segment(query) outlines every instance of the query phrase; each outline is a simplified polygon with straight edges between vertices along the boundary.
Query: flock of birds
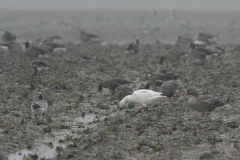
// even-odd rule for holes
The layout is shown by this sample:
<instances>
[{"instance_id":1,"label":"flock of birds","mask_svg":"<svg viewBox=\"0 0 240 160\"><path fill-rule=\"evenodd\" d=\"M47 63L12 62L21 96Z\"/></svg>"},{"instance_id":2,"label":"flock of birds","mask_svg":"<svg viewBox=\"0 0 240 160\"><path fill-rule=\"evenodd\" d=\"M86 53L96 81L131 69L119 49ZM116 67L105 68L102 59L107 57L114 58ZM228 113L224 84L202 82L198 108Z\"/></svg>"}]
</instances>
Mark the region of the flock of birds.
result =
<instances>
[{"instance_id":1,"label":"flock of birds","mask_svg":"<svg viewBox=\"0 0 240 160\"><path fill-rule=\"evenodd\" d=\"M112 78L100 83L98 86L98 91L102 94L103 88L107 88L111 91L111 95L115 95L117 97L120 108L130 103L136 103L140 104L144 107L140 109L135 113L140 113L143 109L146 113L148 111L148 107L162 100L165 101L166 96L171 102L171 97L174 97L178 86L175 81L179 77L173 74L159 73L151 76L143 89L141 89L134 91L126 85L134 82L119 78ZM28 42L23 43L19 41L17 36L7 31L2 37L2 41L5 41L0 46L3 48L8 50L13 53L17 54L24 53L29 59L48 55L46 53L58 51L66 51L66 49L60 44L53 42L61 37L58 36L50 37L41 41L38 46L33 46ZM212 45L210 40L215 36L203 33L199 33L197 42L192 39L180 36L176 40L176 44L179 45L184 44L190 47L189 55L194 59L198 59L201 65L202 65L207 56L217 56L225 54L225 50L220 46ZM208 114L217 107L225 105L224 103L217 100L210 96L200 95L200 97L194 88L190 88L184 96L192 95L191 96L188 101L189 107L199 112L202 112L202 117L206 111L206 118L208 118ZM181 57L187 53L174 49L168 49L160 58L159 64L161 64L165 61L169 61L173 64L178 62ZM44 100L42 94L39 95L39 100L32 102L31 107L36 120L38 115L44 115L48 107L47 101ZM102 42L99 36L82 31L80 35L81 42L100 43ZM37 61L32 63L35 75L39 76L39 72L43 72L49 69L48 65L41 61ZM135 43L130 44L126 50L126 52L132 53L134 55L138 54L141 49L138 38ZM160 87L160 92L156 92L149 89L152 86L156 91L156 87ZM234 50L240 50L240 44L233 49ZM87 57L82 56L81 59L87 60Z\"/></svg>"}]
</instances>

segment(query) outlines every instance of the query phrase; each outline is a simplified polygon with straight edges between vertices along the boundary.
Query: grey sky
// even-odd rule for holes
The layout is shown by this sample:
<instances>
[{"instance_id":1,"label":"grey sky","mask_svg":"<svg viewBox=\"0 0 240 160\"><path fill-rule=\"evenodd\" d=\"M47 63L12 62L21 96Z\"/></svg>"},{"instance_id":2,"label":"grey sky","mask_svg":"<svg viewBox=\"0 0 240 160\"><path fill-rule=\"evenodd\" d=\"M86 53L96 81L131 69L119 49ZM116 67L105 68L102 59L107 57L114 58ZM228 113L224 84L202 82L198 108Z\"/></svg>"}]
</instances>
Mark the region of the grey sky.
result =
<instances>
[{"instance_id":1,"label":"grey sky","mask_svg":"<svg viewBox=\"0 0 240 160\"><path fill-rule=\"evenodd\" d=\"M207 10L211 9L216 10L235 10L240 9L240 0L0 0L0 8L30 8L34 9L37 8L41 9L43 8L66 9L174 9L172 8L179 9L193 9L202 10L207 9Z\"/></svg>"}]
</instances>

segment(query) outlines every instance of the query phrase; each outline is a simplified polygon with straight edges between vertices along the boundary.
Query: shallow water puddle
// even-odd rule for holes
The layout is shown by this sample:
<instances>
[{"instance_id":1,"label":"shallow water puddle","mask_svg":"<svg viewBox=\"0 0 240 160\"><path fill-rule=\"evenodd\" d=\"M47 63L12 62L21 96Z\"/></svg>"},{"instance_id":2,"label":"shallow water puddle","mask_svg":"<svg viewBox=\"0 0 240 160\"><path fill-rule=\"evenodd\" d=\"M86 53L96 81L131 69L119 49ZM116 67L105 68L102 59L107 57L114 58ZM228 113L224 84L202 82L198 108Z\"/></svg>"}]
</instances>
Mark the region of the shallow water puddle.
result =
<instances>
[{"instance_id":1,"label":"shallow water puddle","mask_svg":"<svg viewBox=\"0 0 240 160\"><path fill-rule=\"evenodd\" d=\"M8 157L8 160L15 160L24 159L24 157L28 157L29 155L30 154L34 156L36 154L38 157L38 159L42 159L43 158L47 159L54 158L58 154L56 150L57 146L59 147L66 148L66 145L64 144L56 143L52 142L52 147L46 145L41 143L36 143L31 150L27 149L22 150L14 154L10 154Z\"/></svg>"},{"instance_id":2,"label":"shallow water puddle","mask_svg":"<svg viewBox=\"0 0 240 160\"><path fill-rule=\"evenodd\" d=\"M84 130L85 129L88 127L91 128L95 127L97 124L99 122L103 120L104 120L105 116L102 116L98 118L97 119L96 114L90 114L86 115L84 117L82 116L83 117L78 117L74 119L72 129ZM84 127L84 128L80 129L82 128L76 128L77 124L81 123Z\"/></svg>"},{"instance_id":3,"label":"shallow water puddle","mask_svg":"<svg viewBox=\"0 0 240 160\"><path fill-rule=\"evenodd\" d=\"M57 151L57 147L66 148L68 144L64 143L58 143L59 139L64 139L65 136L69 135L74 136L71 131L74 130L83 130L87 128L87 127L92 128L96 126L98 124L94 122L97 122L102 121L105 117L106 116L99 117L101 118L96 118L96 114L88 114L90 115L86 115L83 117L78 117L73 120L73 125L71 130L66 130L64 129L57 132L52 132L52 133L54 136L54 138L47 137L43 140L40 140L34 143L36 144L33 145L33 149L24 149L13 154L10 154L8 157L9 160L15 160L24 159L24 157L28 157L30 155L28 154L35 155L35 153L38 157L38 159L43 159L41 158L50 159L56 157L58 153ZM80 124L84 126L84 128L77 128L77 125ZM52 145L48 145L51 141Z\"/></svg>"}]
</instances>

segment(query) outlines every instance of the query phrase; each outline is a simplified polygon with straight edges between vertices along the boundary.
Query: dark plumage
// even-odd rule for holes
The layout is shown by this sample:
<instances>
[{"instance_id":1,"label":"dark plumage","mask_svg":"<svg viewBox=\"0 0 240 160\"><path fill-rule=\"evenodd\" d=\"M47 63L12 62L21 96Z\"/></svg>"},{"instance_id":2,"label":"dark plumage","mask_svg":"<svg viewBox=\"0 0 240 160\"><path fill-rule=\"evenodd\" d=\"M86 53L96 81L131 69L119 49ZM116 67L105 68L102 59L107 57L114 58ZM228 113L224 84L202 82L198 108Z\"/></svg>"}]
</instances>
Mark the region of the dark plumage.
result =
<instances>
[{"instance_id":1,"label":"dark plumage","mask_svg":"<svg viewBox=\"0 0 240 160\"><path fill-rule=\"evenodd\" d=\"M174 49L169 49L171 50L167 50L164 54L165 55L160 56L160 59L159 64L161 64L166 60L167 60L173 63L178 63L178 61L182 55L187 54L184 52L178 51Z\"/></svg>"},{"instance_id":2,"label":"dark plumage","mask_svg":"<svg viewBox=\"0 0 240 160\"><path fill-rule=\"evenodd\" d=\"M122 86L118 86L115 90L115 95L118 100L119 103L125 96L130 95L133 93L133 90L130 88L124 85L120 85Z\"/></svg>"},{"instance_id":3,"label":"dark plumage","mask_svg":"<svg viewBox=\"0 0 240 160\"><path fill-rule=\"evenodd\" d=\"M191 39L186 37L180 36L178 36L176 40L176 44L179 45L186 45L190 42L194 40Z\"/></svg>"},{"instance_id":4,"label":"dark plumage","mask_svg":"<svg viewBox=\"0 0 240 160\"><path fill-rule=\"evenodd\" d=\"M126 50L128 52L136 54L140 51L140 47L139 38L138 40L137 38L136 43L137 44L131 43Z\"/></svg>"},{"instance_id":5,"label":"dark plumage","mask_svg":"<svg viewBox=\"0 0 240 160\"><path fill-rule=\"evenodd\" d=\"M161 73L153 75L152 75L148 81L144 88L147 89L149 89L150 86L153 86L154 88L159 87L165 82L171 80L175 80L179 77L177 76L173 75L175 74L170 74Z\"/></svg>"},{"instance_id":6,"label":"dark plumage","mask_svg":"<svg viewBox=\"0 0 240 160\"><path fill-rule=\"evenodd\" d=\"M59 48L63 48L65 47L61 45L53 42L49 40L43 40L43 41L39 43L38 48L48 53L51 52L55 51L54 50L54 49Z\"/></svg>"},{"instance_id":7,"label":"dark plumage","mask_svg":"<svg viewBox=\"0 0 240 160\"><path fill-rule=\"evenodd\" d=\"M213 35L200 32L197 37L198 40L204 42L205 42L210 39L214 38L216 36L213 36Z\"/></svg>"},{"instance_id":8,"label":"dark plumage","mask_svg":"<svg viewBox=\"0 0 240 160\"><path fill-rule=\"evenodd\" d=\"M35 119L37 122L37 115L41 115L44 116L46 111L47 111L48 106L47 101L43 100L42 95L41 93L39 96L39 100L32 102L31 107L32 112L34 113Z\"/></svg>"},{"instance_id":9,"label":"dark plumage","mask_svg":"<svg viewBox=\"0 0 240 160\"><path fill-rule=\"evenodd\" d=\"M24 44L16 41L9 41L11 42L6 42L1 44L1 46L3 46L7 47L10 52L13 53L18 54L22 53L24 46Z\"/></svg>"},{"instance_id":10,"label":"dark plumage","mask_svg":"<svg viewBox=\"0 0 240 160\"><path fill-rule=\"evenodd\" d=\"M26 42L25 45L24 51L23 49L24 55L25 55L29 58L33 59L38 58L44 56L46 56L46 53L48 52L46 52L41 49L39 49L39 48L35 46L31 46L29 42Z\"/></svg>"},{"instance_id":11,"label":"dark plumage","mask_svg":"<svg viewBox=\"0 0 240 160\"><path fill-rule=\"evenodd\" d=\"M111 90L111 91L114 96L115 89L119 86L121 85L133 83L133 82L128 81L124 79L118 78L113 78L108 80L107 80L103 82L98 85L98 90L101 94L102 92L102 88L109 88L107 89Z\"/></svg>"},{"instance_id":12,"label":"dark plumage","mask_svg":"<svg viewBox=\"0 0 240 160\"><path fill-rule=\"evenodd\" d=\"M100 43L101 41L99 36L93 34L87 33L84 31L82 31L80 35L80 37L81 41L85 42L89 42Z\"/></svg>"},{"instance_id":13,"label":"dark plumage","mask_svg":"<svg viewBox=\"0 0 240 160\"><path fill-rule=\"evenodd\" d=\"M36 72L38 77L38 72L42 72L43 75L43 71L45 71L49 69L49 66L43 62L39 61L40 62L33 62L32 64L34 71L35 75L36 74Z\"/></svg>"},{"instance_id":14,"label":"dark plumage","mask_svg":"<svg viewBox=\"0 0 240 160\"><path fill-rule=\"evenodd\" d=\"M13 41L17 40L17 36L13 34L8 31L6 31L2 36L2 40L6 42Z\"/></svg>"},{"instance_id":15,"label":"dark plumage","mask_svg":"<svg viewBox=\"0 0 240 160\"><path fill-rule=\"evenodd\" d=\"M188 89L186 94L183 96L186 97L187 95L191 95L193 96L189 98L188 103L189 107L197 111L202 112L202 118L204 114L204 112L207 112L206 117L207 120L208 114L209 112L213 111L216 107L223 106L224 104L224 103L217 100L209 96L204 95L200 96L198 96L198 94L195 89Z\"/></svg>"},{"instance_id":16,"label":"dark plumage","mask_svg":"<svg viewBox=\"0 0 240 160\"><path fill-rule=\"evenodd\" d=\"M205 48L200 47L196 47L195 43L193 42L191 42L187 45L191 47L190 52L190 56L191 56L196 59L198 59L202 64L203 62L203 61L206 57L208 55L212 55L213 53Z\"/></svg>"},{"instance_id":17,"label":"dark plumage","mask_svg":"<svg viewBox=\"0 0 240 160\"><path fill-rule=\"evenodd\" d=\"M206 45L206 49L214 53L215 54L219 55L224 54L225 50L225 49L222 48L222 47L214 45L213 46L209 40L208 39L205 43Z\"/></svg>"},{"instance_id":18,"label":"dark plumage","mask_svg":"<svg viewBox=\"0 0 240 160\"><path fill-rule=\"evenodd\" d=\"M164 82L160 87L160 92L162 92L164 96L166 96L170 99L174 96L177 89L177 84L176 84L172 81L166 81L168 82Z\"/></svg>"}]
</instances>

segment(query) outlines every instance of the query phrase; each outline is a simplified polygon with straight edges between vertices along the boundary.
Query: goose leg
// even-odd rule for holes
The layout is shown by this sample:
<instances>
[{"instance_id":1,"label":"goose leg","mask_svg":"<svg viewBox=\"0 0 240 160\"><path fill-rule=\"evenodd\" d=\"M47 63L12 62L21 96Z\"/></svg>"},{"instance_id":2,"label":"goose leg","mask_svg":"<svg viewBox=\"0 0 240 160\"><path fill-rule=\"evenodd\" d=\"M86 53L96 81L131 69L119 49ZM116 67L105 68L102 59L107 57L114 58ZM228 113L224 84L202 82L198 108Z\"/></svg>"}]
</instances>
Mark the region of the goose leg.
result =
<instances>
[{"instance_id":1,"label":"goose leg","mask_svg":"<svg viewBox=\"0 0 240 160\"><path fill-rule=\"evenodd\" d=\"M139 109L136 113L139 113L143 110L145 110L146 113L146 108L148 112L148 107L143 107Z\"/></svg>"},{"instance_id":2,"label":"goose leg","mask_svg":"<svg viewBox=\"0 0 240 160\"><path fill-rule=\"evenodd\" d=\"M206 115L206 119L208 119L208 112Z\"/></svg>"},{"instance_id":3,"label":"goose leg","mask_svg":"<svg viewBox=\"0 0 240 160\"><path fill-rule=\"evenodd\" d=\"M202 112L202 119L204 115L204 112Z\"/></svg>"},{"instance_id":4,"label":"goose leg","mask_svg":"<svg viewBox=\"0 0 240 160\"><path fill-rule=\"evenodd\" d=\"M37 121L37 115L35 115L35 121Z\"/></svg>"}]
</instances>

